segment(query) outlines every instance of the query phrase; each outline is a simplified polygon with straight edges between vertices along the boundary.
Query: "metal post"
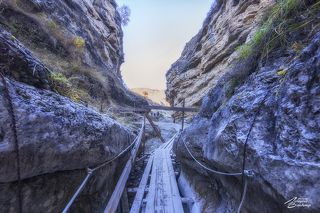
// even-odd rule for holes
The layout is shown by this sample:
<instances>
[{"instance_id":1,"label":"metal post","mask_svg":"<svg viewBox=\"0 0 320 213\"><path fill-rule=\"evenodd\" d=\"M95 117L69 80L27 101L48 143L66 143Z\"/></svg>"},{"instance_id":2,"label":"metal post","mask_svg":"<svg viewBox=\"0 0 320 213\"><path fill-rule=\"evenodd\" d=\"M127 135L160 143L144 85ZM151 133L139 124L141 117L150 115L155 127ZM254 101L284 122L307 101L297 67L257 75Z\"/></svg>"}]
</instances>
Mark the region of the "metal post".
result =
<instances>
[{"instance_id":1,"label":"metal post","mask_svg":"<svg viewBox=\"0 0 320 213\"><path fill-rule=\"evenodd\" d=\"M173 123L175 123L175 114L173 112ZM174 100L172 106L174 107Z\"/></svg>"},{"instance_id":2,"label":"metal post","mask_svg":"<svg viewBox=\"0 0 320 213\"><path fill-rule=\"evenodd\" d=\"M181 130L185 129L184 128L184 118L185 114L184 110L185 106L185 99L183 99L183 104L182 117L182 126Z\"/></svg>"}]
</instances>

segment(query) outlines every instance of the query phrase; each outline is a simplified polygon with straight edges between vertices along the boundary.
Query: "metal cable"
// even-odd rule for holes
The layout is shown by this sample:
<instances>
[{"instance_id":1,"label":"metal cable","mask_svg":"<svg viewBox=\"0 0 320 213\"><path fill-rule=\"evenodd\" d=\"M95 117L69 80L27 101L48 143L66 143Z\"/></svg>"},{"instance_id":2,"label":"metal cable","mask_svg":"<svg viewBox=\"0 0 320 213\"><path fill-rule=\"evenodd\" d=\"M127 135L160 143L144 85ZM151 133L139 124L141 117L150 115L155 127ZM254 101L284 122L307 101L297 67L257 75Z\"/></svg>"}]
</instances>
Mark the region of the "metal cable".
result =
<instances>
[{"instance_id":1,"label":"metal cable","mask_svg":"<svg viewBox=\"0 0 320 213\"><path fill-rule=\"evenodd\" d=\"M247 180L248 179L244 178L244 187L242 193L241 200L238 208L237 213L240 213L241 211L241 209L243 205L246 195L247 189Z\"/></svg>"},{"instance_id":2,"label":"metal cable","mask_svg":"<svg viewBox=\"0 0 320 213\"><path fill-rule=\"evenodd\" d=\"M232 176L238 176L242 175L242 172L236 173L228 173L215 170L212 169L207 167L207 166L204 165L199 161L195 158L187 146L184 140L182 140L189 154L196 163L197 163L203 168L213 173L221 175Z\"/></svg>"},{"instance_id":3,"label":"metal cable","mask_svg":"<svg viewBox=\"0 0 320 213\"><path fill-rule=\"evenodd\" d=\"M95 171L114 161L119 158L123 155L135 144L137 140L139 135L138 135L132 143L117 155L112 158L109 160L108 160L94 168L90 169L93 171Z\"/></svg>"},{"instance_id":4,"label":"metal cable","mask_svg":"<svg viewBox=\"0 0 320 213\"><path fill-rule=\"evenodd\" d=\"M0 71L0 75L4 86L4 95L8 102L8 112L11 118L11 126L13 134L13 140L15 148L16 156L17 171L18 187L18 200L19 212L22 213L23 199L22 201L21 177L20 170L21 172L20 165L20 156L19 145L18 141L17 132L16 119L14 111L13 104L8 87L6 80L2 73Z\"/></svg>"},{"instance_id":5,"label":"metal cable","mask_svg":"<svg viewBox=\"0 0 320 213\"><path fill-rule=\"evenodd\" d=\"M112 162L119 158L129 150L137 141L143 132L144 128L145 125L143 124L141 128L139 133L131 144L118 154L109 160L108 160L94 168L87 168L87 174L76 191L71 198L66 206L62 212L63 213L67 213L70 208L78 196L86 185L89 179L93 174L95 171Z\"/></svg>"},{"instance_id":6,"label":"metal cable","mask_svg":"<svg viewBox=\"0 0 320 213\"><path fill-rule=\"evenodd\" d=\"M87 175L84 179L79 187L70 200L62 212L63 213L67 213L74 201L78 196L83 189L87 183L89 179L93 173L93 171L89 169L87 169Z\"/></svg>"},{"instance_id":7,"label":"metal cable","mask_svg":"<svg viewBox=\"0 0 320 213\"><path fill-rule=\"evenodd\" d=\"M246 178L244 173L246 164L246 159L247 145L249 138L251 132L253 128L256 121L256 119L260 110L262 106L262 105L268 96L268 95L270 92L271 91L267 92L260 104L255 114L254 113L254 118L251 124L244 144L243 154L242 171L242 186L244 187L241 195L242 199L240 200L243 202L242 200L244 200L245 194L244 195L247 186L246 185L247 183ZM240 207L239 205L238 213L240 213L241 208L243 203L241 203Z\"/></svg>"}]
</instances>

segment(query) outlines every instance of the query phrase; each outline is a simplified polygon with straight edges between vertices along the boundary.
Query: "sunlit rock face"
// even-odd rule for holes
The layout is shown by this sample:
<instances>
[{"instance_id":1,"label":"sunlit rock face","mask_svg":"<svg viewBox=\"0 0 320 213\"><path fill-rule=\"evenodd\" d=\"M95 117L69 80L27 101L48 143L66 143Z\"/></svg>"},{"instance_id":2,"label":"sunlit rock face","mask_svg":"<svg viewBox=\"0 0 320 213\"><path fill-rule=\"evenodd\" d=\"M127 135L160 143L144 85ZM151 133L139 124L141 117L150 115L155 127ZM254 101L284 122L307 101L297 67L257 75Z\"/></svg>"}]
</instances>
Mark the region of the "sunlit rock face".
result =
<instances>
[{"instance_id":1,"label":"sunlit rock face","mask_svg":"<svg viewBox=\"0 0 320 213\"><path fill-rule=\"evenodd\" d=\"M172 104L181 105L182 100L185 99L188 106L200 106L202 99L212 87L216 84L218 80L233 64L237 55L235 49L245 41L250 33L257 26L266 10L272 6L274 2L273 0L264 0L258 1L254 0L242 1L224 0L222 1L216 1L213 5L199 33L190 40L186 45L179 59L174 63L166 74L167 82L167 88L166 93L168 101Z\"/></svg>"},{"instance_id":2,"label":"sunlit rock face","mask_svg":"<svg viewBox=\"0 0 320 213\"><path fill-rule=\"evenodd\" d=\"M47 1L29 0L5 0L0 2L1 13L0 14L0 27L12 34L12 38L20 41L28 49L50 70L62 73L69 79L72 86L85 91L90 97L87 101L97 105L99 101L105 103L105 105L115 104L130 105L138 104L142 100L136 98L132 93L127 91L121 79L120 67L124 60L123 47L123 34L121 26L121 19L117 10L117 6L115 0L100 0L94 1L83 0L77 1L51 0Z\"/></svg>"}]
</instances>

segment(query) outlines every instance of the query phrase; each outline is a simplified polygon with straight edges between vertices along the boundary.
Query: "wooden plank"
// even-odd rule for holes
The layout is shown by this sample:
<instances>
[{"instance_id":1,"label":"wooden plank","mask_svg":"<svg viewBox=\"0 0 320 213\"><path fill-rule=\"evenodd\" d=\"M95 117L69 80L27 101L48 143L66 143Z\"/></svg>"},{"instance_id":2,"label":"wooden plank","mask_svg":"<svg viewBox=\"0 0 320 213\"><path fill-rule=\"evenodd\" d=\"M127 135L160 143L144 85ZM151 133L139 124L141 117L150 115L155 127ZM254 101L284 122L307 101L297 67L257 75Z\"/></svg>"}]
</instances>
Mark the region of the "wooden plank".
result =
<instances>
[{"instance_id":1,"label":"wooden plank","mask_svg":"<svg viewBox=\"0 0 320 213\"><path fill-rule=\"evenodd\" d=\"M135 145L131 151L131 155L128 161L127 162L125 167L120 177L108 203L106 209L105 207L104 213L115 213L119 204L120 199L122 195L131 170L133 164L140 146L142 140L142 136L144 131L144 127L145 123L143 123L143 125L140 131L136 141Z\"/></svg>"},{"instance_id":2,"label":"wooden plank","mask_svg":"<svg viewBox=\"0 0 320 213\"><path fill-rule=\"evenodd\" d=\"M185 129L184 128L184 122L185 112L184 108L185 110L185 99L183 99L183 104L182 117L182 125L181 130Z\"/></svg>"},{"instance_id":3,"label":"wooden plank","mask_svg":"<svg viewBox=\"0 0 320 213\"><path fill-rule=\"evenodd\" d=\"M129 204L127 192L126 187L122 195L120 203L121 203L121 212L124 213L130 212L129 211Z\"/></svg>"},{"instance_id":4,"label":"wooden plank","mask_svg":"<svg viewBox=\"0 0 320 213\"><path fill-rule=\"evenodd\" d=\"M193 204L194 202L195 201L191 198L182 197L181 199L182 203L189 204Z\"/></svg>"},{"instance_id":5,"label":"wooden plank","mask_svg":"<svg viewBox=\"0 0 320 213\"><path fill-rule=\"evenodd\" d=\"M156 150L154 156L152 168L151 177L149 188L149 191L147 197L147 203L145 212L155 212L155 204L154 200L156 188L156 175L157 167L159 163L158 159L159 157L159 150Z\"/></svg>"},{"instance_id":6,"label":"wooden plank","mask_svg":"<svg viewBox=\"0 0 320 213\"><path fill-rule=\"evenodd\" d=\"M157 149L155 153L150 182L149 191L146 201L146 212L165 212L184 213L181 199L177 184L176 179L171 160L170 153L172 146L162 146L162 148ZM175 137L174 137L165 144L169 145L173 143Z\"/></svg>"},{"instance_id":7,"label":"wooden plank","mask_svg":"<svg viewBox=\"0 0 320 213\"><path fill-rule=\"evenodd\" d=\"M168 176L170 180L171 192L173 207L174 208L173 212L178 213L184 213L181 199L180 194L176 180L176 176L174 171L170 155L170 150L165 150L165 154L168 168L169 172L169 174Z\"/></svg>"},{"instance_id":8,"label":"wooden plank","mask_svg":"<svg viewBox=\"0 0 320 213\"><path fill-rule=\"evenodd\" d=\"M162 180L162 191L163 193L158 196L159 202L158 201L159 208L164 210L163 212L176 212L174 209L174 205L172 197L172 188L170 180L170 176L168 168L168 165L166 157L165 152L163 149L161 153L162 155L162 178L161 176Z\"/></svg>"},{"instance_id":9,"label":"wooden plank","mask_svg":"<svg viewBox=\"0 0 320 213\"><path fill-rule=\"evenodd\" d=\"M165 141L161 135L161 133L156 125L157 124L154 124L151 118L147 112L145 115L145 116L151 125L158 136L163 143L165 143Z\"/></svg>"},{"instance_id":10,"label":"wooden plank","mask_svg":"<svg viewBox=\"0 0 320 213\"><path fill-rule=\"evenodd\" d=\"M163 148L164 149L171 151L173 146L173 143L175 138L178 134L177 132L166 144Z\"/></svg>"},{"instance_id":11,"label":"wooden plank","mask_svg":"<svg viewBox=\"0 0 320 213\"><path fill-rule=\"evenodd\" d=\"M136 195L131 208L130 213L139 213L143 200L146 187L149 177L149 176L151 169L153 161L153 157L152 155L149 159L145 169L139 185Z\"/></svg>"}]
</instances>

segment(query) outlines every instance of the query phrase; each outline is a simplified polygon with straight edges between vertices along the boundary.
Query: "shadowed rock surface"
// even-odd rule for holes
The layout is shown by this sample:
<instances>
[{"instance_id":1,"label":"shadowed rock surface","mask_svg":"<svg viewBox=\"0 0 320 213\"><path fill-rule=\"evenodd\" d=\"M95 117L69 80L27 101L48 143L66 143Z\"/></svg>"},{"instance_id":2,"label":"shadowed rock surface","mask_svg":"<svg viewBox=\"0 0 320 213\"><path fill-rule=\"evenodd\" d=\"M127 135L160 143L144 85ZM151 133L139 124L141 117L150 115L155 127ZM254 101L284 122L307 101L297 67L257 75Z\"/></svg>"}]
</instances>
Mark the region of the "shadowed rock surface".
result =
<instances>
[{"instance_id":1,"label":"shadowed rock surface","mask_svg":"<svg viewBox=\"0 0 320 213\"><path fill-rule=\"evenodd\" d=\"M32 56L31 52L26 49L20 42L16 40L14 36L4 30L0 29L0 67L4 74L19 81L32 85L39 88L47 89L51 89L51 85L49 76L50 72L41 62Z\"/></svg>"},{"instance_id":2,"label":"shadowed rock surface","mask_svg":"<svg viewBox=\"0 0 320 213\"><path fill-rule=\"evenodd\" d=\"M86 175L86 168L95 166L114 157L130 144L134 138L134 132L105 115L101 114L91 108L103 110L112 105L133 106L147 103L127 90L122 81L119 68L123 60L121 21L114 0L102 1L46 1L26 0L0 1L0 72L4 74L8 85L16 119L18 143L20 154L20 163L23 212L61 212ZM16 156L13 133L8 101L5 95L4 84L0 79L0 212L18 212L18 190ZM102 168L95 172L72 206L70 212L102 212L111 194L126 161L126 155L113 163ZM80 104L74 102L72 97L61 93L56 84L68 91L81 91L77 100ZM91 97L86 99L80 95L86 93ZM88 103L92 108L85 107Z\"/></svg>"},{"instance_id":3,"label":"shadowed rock surface","mask_svg":"<svg viewBox=\"0 0 320 213\"><path fill-rule=\"evenodd\" d=\"M21 176L23 180L23 195L25 212L56 212L61 210L83 178L87 167L93 167L111 158L120 152L133 141L133 136L128 129L121 126L113 120L81 105L73 103L69 99L46 90L41 90L13 81L8 81L15 112L20 153L21 170ZM0 205L5 212L16 209L17 195L14 190L18 187L13 182L17 180L16 169L16 158L14 146L12 141L13 133L10 127L11 123L7 108L8 103L3 94L3 84L0 82L0 125L1 132L0 151L1 160L0 191L1 201ZM107 166L94 176L92 183L82 195L84 197L79 199L79 205L74 205L83 211L87 209L91 212L106 202L112 186L110 182L116 182L117 173L121 167L121 161L116 161L112 166Z\"/></svg>"},{"instance_id":4,"label":"shadowed rock surface","mask_svg":"<svg viewBox=\"0 0 320 213\"><path fill-rule=\"evenodd\" d=\"M242 172L244 145L247 139L246 163L245 168L254 170L255 176L248 181L248 192L241 212L319 212L320 177L320 86L320 49L319 8L315 7L317 1L304 1L304 7L295 10L290 17L280 21L284 26L285 42L280 42L268 51L268 56L263 56L263 44L254 47L256 52L245 58L240 57L236 47L251 40L257 31L259 18L265 14L265 9L271 7L274 1L217 1L221 4L215 5L204 22L204 26L200 31L186 46L180 59L173 64L167 75L168 82L167 97L171 103L179 103L184 97L189 105L201 105L200 112L182 134L181 139L176 141L175 150L183 172L197 194L198 200L201 205L201 212L236 212L239 205L243 189L241 176L231 177L213 174L202 168L192 159L185 147L184 142L198 160L210 168L225 172ZM289 209L284 203L294 197L306 198L310 207ZM215 23L224 23L224 25L215 25ZM250 21L245 22L247 16Z\"/></svg>"},{"instance_id":5,"label":"shadowed rock surface","mask_svg":"<svg viewBox=\"0 0 320 213\"><path fill-rule=\"evenodd\" d=\"M183 133L177 145L176 150L178 157L183 163L183 169L192 180L203 177L212 188L208 191L193 181L194 186L199 193L205 193L203 209L204 212L235 212L239 204L242 190L241 185L241 178L229 177L213 174L204 170L190 158L182 141L184 141L198 159L202 160L211 168L222 171L231 172L241 172L244 146L245 141L248 136L247 148L246 169L254 169L255 177L249 181L247 197L242 212L318 212L320 208L319 202L320 186L320 107L320 36L319 32L303 51L299 57L286 56L275 58L259 68L246 79L245 83L237 88L231 98L217 109L211 107L215 96L208 96L201 109L207 113L201 113ZM294 197L307 198L311 205L309 208L302 208L288 209L284 203ZM210 94L218 94L219 88L214 88ZM286 70L284 75L278 70ZM249 134L250 126L254 126Z\"/></svg>"}]
</instances>

